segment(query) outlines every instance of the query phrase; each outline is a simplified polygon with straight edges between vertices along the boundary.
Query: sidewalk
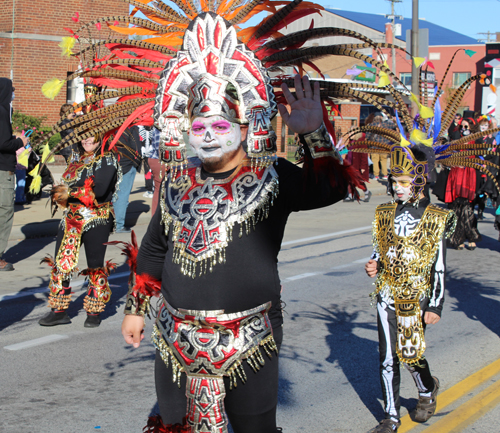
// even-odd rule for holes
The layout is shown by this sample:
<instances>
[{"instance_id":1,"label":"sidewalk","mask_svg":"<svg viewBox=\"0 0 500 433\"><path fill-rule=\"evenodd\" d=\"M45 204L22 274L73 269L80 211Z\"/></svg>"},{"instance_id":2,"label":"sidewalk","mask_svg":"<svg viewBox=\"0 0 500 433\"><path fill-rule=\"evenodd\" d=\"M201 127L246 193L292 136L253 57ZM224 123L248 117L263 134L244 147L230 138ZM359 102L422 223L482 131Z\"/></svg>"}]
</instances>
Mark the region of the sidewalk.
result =
<instances>
[{"instance_id":1,"label":"sidewalk","mask_svg":"<svg viewBox=\"0 0 500 433\"><path fill-rule=\"evenodd\" d=\"M51 219L51 209L49 201L49 194L48 189L43 191L41 199L34 201L28 205L15 205L14 224L10 235L9 240L19 240L50 236L56 236L58 225L61 219L62 214L60 210ZM133 188L130 196L125 225L132 228L137 225L147 225L151 218L150 208L152 199L142 197L145 191L144 173L138 173L135 178ZM385 195L387 181L379 182L372 179L367 186L374 196L379 195ZM56 182L59 182L65 167L61 165L50 165L49 168Z\"/></svg>"},{"instance_id":2,"label":"sidewalk","mask_svg":"<svg viewBox=\"0 0 500 433\"><path fill-rule=\"evenodd\" d=\"M49 201L49 190L48 187L42 191L42 199L34 201L30 204L20 205L15 205L14 221L9 240L21 240L31 238L50 236L56 236L58 225L62 216L62 212L58 211L51 219L51 209ZM136 175L133 188L130 196L125 225L131 227L148 224L151 218L150 207L153 199L143 197L145 190L144 174L141 172ZM48 165L55 181L59 182L65 167L61 165Z\"/></svg>"}]
</instances>

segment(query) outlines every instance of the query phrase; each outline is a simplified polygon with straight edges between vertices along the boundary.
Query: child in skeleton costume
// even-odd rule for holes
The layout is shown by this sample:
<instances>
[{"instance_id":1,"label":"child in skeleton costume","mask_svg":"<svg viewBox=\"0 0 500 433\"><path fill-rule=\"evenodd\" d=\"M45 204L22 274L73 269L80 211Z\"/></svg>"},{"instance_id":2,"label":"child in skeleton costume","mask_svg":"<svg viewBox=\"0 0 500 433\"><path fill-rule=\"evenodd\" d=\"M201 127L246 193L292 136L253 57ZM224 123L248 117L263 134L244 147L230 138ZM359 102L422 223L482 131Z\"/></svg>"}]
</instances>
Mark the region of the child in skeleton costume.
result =
<instances>
[{"instance_id":1,"label":"child in skeleton costume","mask_svg":"<svg viewBox=\"0 0 500 433\"><path fill-rule=\"evenodd\" d=\"M377 207L373 227L374 254L366 266L367 274L371 277L377 275L376 290L373 295L376 299L379 336L380 370L386 417L372 432L392 432L398 429L400 413L399 389L400 385L400 363L404 364L412 375L419 392L419 399L414 417L415 421L424 422L434 414L439 383L438 379L431 375L428 362L423 356L425 349L424 330L426 325L439 322L444 298L445 260L445 239L453 233L456 217L453 212L432 205L423 193L428 167L425 153L418 150L418 146L410 147L394 146L391 152L391 180L395 198L394 202Z\"/></svg>"},{"instance_id":2,"label":"child in skeleton costume","mask_svg":"<svg viewBox=\"0 0 500 433\"><path fill-rule=\"evenodd\" d=\"M111 201L116 188L120 172L115 152L101 152L101 143L98 137L92 136L82 140L63 174L63 184L54 186L51 192L52 203L64 209L64 215L59 227L56 243L55 258L47 258L43 260L51 266L50 289L48 305L52 310L38 322L43 326L52 326L71 322L67 312L71 298L70 281L77 268L81 244L85 245L85 250L88 268L79 273L88 277L88 291L83 302L87 315L84 327L97 327L100 323L100 315L110 298L111 292L106 278L115 265L104 262L106 244L114 223L114 215Z\"/></svg>"},{"instance_id":3,"label":"child in skeleton costume","mask_svg":"<svg viewBox=\"0 0 500 433\"><path fill-rule=\"evenodd\" d=\"M392 186L394 198L392 202L377 207L373 227L374 254L364 268L370 277L377 277L375 291L372 295L376 301L379 335L381 385L383 390L385 418L371 433L388 433L397 431L400 425L400 403L399 399L400 373L399 363L403 363L413 376L419 392L419 399L413 418L419 422L425 422L435 413L439 380L432 376L427 361L424 357L425 345L424 335L425 325L439 322L444 298L445 256L445 240L453 234L457 220L455 212L431 205L424 191L428 174L432 172L435 160L448 167L466 166L478 169L491 178L491 173L476 156L487 154L484 144L473 144L469 142L494 131L490 129L474 135L467 139L458 139L447 143L443 137L453 120L459 102L472 81L484 79L480 75L473 77L456 91L447 107L442 110L438 96L445 81L446 74L436 92L436 97L429 103L427 93L416 95L411 94L411 99L418 108L418 115L413 118L401 96L392 84L385 80L386 88L395 99L396 119L399 131L368 126L352 131L347 135L370 131L387 138L392 144L382 144L373 140L356 142L348 147L352 152L391 154L391 175L388 180Z\"/></svg>"}]
</instances>

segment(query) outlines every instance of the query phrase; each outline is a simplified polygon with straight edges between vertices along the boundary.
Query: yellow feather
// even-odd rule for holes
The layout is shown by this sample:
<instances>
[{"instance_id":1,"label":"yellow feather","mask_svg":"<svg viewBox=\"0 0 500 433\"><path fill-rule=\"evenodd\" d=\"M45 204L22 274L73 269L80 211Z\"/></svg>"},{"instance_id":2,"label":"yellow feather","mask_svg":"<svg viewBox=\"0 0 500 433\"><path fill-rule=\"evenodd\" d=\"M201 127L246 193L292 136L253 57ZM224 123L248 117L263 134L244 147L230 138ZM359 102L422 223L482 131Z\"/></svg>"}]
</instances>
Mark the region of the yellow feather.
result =
<instances>
[{"instance_id":1,"label":"yellow feather","mask_svg":"<svg viewBox=\"0 0 500 433\"><path fill-rule=\"evenodd\" d=\"M50 149L48 143L46 143L43 149L42 158L42 163L53 163L55 160L54 156L51 157L49 161L46 161L50 153Z\"/></svg>"},{"instance_id":2,"label":"yellow feather","mask_svg":"<svg viewBox=\"0 0 500 433\"><path fill-rule=\"evenodd\" d=\"M433 110L429 107L427 107L421 104L416 96L412 93L411 92L410 100L416 104L418 106L420 117L425 118L423 119L432 118L434 115Z\"/></svg>"},{"instance_id":3,"label":"yellow feather","mask_svg":"<svg viewBox=\"0 0 500 433\"><path fill-rule=\"evenodd\" d=\"M406 139L402 134L401 136L401 140L400 145L403 147L408 147L410 144L411 143L407 140Z\"/></svg>"},{"instance_id":4,"label":"yellow feather","mask_svg":"<svg viewBox=\"0 0 500 433\"><path fill-rule=\"evenodd\" d=\"M427 146L432 146L433 142L432 136L431 138L427 138L427 134L420 130L416 129L414 129L411 134L410 139L413 143L419 143L423 144Z\"/></svg>"},{"instance_id":5,"label":"yellow feather","mask_svg":"<svg viewBox=\"0 0 500 433\"><path fill-rule=\"evenodd\" d=\"M48 98L52 100L56 97L62 88L65 82L65 81L54 78L54 79L47 81L42 87L42 93Z\"/></svg>"},{"instance_id":6,"label":"yellow feather","mask_svg":"<svg viewBox=\"0 0 500 433\"><path fill-rule=\"evenodd\" d=\"M29 190L31 194L38 194L41 188L41 185L42 179L39 173L40 164L36 164L38 165L30 172L28 174L33 177Z\"/></svg>"},{"instance_id":7,"label":"yellow feather","mask_svg":"<svg viewBox=\"0 0 500 433\"><path fill-rule=\"evenodd\" d=\"M381 70L379 73L379 77L378 88L381 88L386 86L390 84L390 80L388 74L385 72ZM385 62L384 61L384 66L388 67L387 63Z\"/></svg>"},{"instance_id":8,"label":"yellow feather","mask_svg":"<svg viewBox=\"0 0 500 433\"><path fill-rule=\"evenodd\" d=\"M58 46L63 49L62 50L62 56L66 56L69 57L73 54L72 49L74 46L76 41L74 37L63 37L61 42Z\"/></svg>"},{"instance_id":9,"label":"yellow feather","mask_svg":"<svg viewBox=\"0 0 500 433\"><path fill-rule=\"evenodd\" d=\"M30 151L31 150L25 149L19 154L19 155L17 158L17 163L25 167L28 167L28 162Z\"/></svg>"},{"instance_id":10,"label":"yellow feather","mask_svg":"<svg viewBox=\"0 0 500 433\"><path fill-rule=\"evenodd\" d=\"M420 105L419 108L419 113L422 118L426 119L434 117L434 115L433 110L429 107L423 106L425 105Z\"/></svg>"}]
</instances>

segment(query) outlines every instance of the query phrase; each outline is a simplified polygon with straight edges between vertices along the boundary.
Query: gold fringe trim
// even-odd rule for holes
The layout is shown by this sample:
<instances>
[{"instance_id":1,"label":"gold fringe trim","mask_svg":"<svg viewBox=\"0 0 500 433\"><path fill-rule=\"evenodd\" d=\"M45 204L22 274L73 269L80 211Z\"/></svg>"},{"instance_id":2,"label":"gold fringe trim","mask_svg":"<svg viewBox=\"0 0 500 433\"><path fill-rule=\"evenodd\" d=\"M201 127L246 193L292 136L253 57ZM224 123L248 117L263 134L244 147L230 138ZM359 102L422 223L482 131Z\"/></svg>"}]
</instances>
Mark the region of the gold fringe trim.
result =
<instances>
[{"instance_id":1,"label":"gold fringe trim","mask_svg":"<svg viewBox=\"0 0 500 433\"><path fill-rule=\"evenodd\" d=\"M160 332L156 324L153 326L152 339L154 345L159 351L163 361L167 367L171 364L172 368L172 382L177 384L180 389L181 372L185 372L182 366L176 359L171 349L165 342L162 337Z\"/></svg>"},{"instance_id":2,"label":"gold fringe trim","mask_svg":"<svg viewBox=\"0 0 500 433\"><path fill-rule=\"evenodd\" d=\"M237 386L238 376L242 383L246 382L247 378L241 362L245 359L256 374L265 363L264 359L261 352L262 347L270 359L273 351L277 356L278 350L272 334L261 340L258 344L245 354L245 357L240 359L233 364L226 374L230 381L230 390ZM152 339L153 343L159 351L161 356L167 367L172 364L172 382L177 384L180 389L181 373L186 373L185 369L176 359L171 348L166 344L156 324L153 326Z\"/></svg>"}]
</instances>

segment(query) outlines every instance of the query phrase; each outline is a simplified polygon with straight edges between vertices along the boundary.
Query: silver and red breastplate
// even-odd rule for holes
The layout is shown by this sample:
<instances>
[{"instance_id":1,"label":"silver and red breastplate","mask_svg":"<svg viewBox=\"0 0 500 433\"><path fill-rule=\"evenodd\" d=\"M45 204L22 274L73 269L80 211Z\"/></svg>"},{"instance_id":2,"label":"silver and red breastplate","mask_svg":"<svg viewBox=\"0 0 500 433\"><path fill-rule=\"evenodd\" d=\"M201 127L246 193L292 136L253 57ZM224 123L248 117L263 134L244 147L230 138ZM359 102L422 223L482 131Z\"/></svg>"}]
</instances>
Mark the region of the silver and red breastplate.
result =
<instances>
[{"instance_id":1,"label":"silver and red breastplate","mask_svg":"<svg viewBox=\"0 0 500 433\"><path fill-rule=\"evenodd\" d=\"M187 173L180 175L169 175L165 183L165 199L162 203L162 221L165 227L165 233L172 229L172 239L174 246L173 261L180 265L183 273L194 278L213 268L214 264L225 262L225 248L232 239L232 229L237 222L240 226L240 238L245 226L246 235L250 233L251 227L268 216L269 209L278 193L278 177L273 165L261 168L251 167L249 161L244 161L244 165L239 166L227 179L201 178L201 166L188 168Z\"/></svg>"}]
</instances>

